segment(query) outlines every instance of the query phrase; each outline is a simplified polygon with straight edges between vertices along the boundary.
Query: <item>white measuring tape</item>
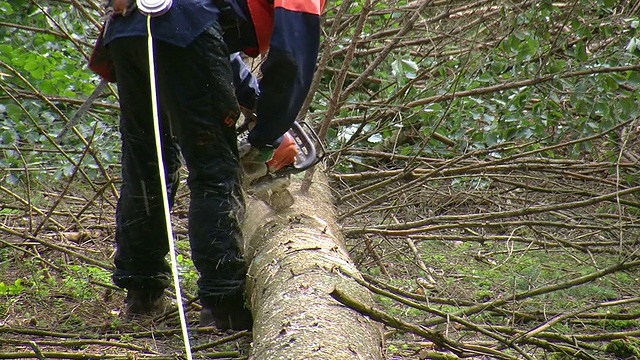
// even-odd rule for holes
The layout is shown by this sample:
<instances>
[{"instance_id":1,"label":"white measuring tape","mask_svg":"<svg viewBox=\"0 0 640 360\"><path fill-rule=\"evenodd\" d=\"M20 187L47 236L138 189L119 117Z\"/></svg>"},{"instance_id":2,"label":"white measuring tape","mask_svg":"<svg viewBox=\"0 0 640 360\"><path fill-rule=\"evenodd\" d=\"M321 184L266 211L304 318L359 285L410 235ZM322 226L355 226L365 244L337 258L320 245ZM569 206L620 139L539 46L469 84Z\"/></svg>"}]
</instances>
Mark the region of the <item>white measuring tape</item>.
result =
<instances>
[{"instance_id":1,"label":"white measuring tape","mask_svg":"<svg viewBox=\"0 0 640 360\"><path fill-rule=\"evenodd\" d=\"M171 8L172 4L172 0L137 0L136 4L140 12L146 15L151 16L158 16L163 14Z\"/></svg>"},{"instance_id":2,"label":"white measuring tape","mask_svg":"<svg viewBox=\"0 0 640 360\"><path fill-rule=\"evenodd\" d=\"M187 360L192 360L192 355L188 332L185 312L183 306L182 297L178 273L178 267L175 248L167 192L166 179L162 154L160 131L160 121L158 111L159 105L157 97L157 91L154 55L153 40L151 29L151 17L164 14L172 6L172 0L137 0L138 9L147 16L147 29L150 83L152 110L156 150L158 165L166 228L168 239L175 291L182 332L183 340L187 356Z\"/></svg>"}]
</instances>

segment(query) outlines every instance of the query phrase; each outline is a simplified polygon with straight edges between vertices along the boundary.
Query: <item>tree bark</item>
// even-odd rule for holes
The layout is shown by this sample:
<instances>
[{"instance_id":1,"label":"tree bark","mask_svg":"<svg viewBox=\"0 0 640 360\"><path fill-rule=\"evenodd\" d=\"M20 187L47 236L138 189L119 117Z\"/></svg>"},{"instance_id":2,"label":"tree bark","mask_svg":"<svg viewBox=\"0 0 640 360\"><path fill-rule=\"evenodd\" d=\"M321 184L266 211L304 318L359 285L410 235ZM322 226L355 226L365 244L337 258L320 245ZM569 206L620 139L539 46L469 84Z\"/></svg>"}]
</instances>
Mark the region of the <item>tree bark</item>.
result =
<instances>
[{"instance_id":1,"label":"tree bark","mask_svg":"<svg viewBox=\"0 0 640 360\"><path fill-rule=\"evenodd\" d=\"M371 294L344 273L348 273L352 276L360 276L358 270L350 260L336 220L328 185L322 175L316 175L312 186L306 195L294 190L295 204L289 209L276 213L261 201L248 200L245 226L245 257L250 263L247 281L247 290L254 319L252 359L361 359L374 360L383 358L382 351L383 336L381 326L357 312L340 304L329 295L336 288L348 293L362 303L372 304ZM294 181L290 189L299 189L299 183Z\"/></svg>"}]
</instances>

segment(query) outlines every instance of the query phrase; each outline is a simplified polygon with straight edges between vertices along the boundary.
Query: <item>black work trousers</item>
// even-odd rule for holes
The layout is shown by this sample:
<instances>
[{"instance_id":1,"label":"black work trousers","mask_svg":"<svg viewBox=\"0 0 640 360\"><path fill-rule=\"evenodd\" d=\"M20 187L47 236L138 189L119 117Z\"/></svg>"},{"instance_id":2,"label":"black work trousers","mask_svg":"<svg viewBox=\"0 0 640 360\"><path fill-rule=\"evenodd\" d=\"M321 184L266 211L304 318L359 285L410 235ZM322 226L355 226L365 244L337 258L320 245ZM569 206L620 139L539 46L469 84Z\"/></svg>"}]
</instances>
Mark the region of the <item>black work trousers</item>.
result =
<instances>
[{"instance_id":1,"label":"black work trousers","mask_svg":"<svg viewBox=\"0 0 640 360\"><path fill-rule=\"evenodd\" d=\"M181 47L158 41L154 43L163 157L169 197L172 204L177 189L181 152L188 170L187 184L190 190L189 223L189 236L193 262L201 275L198 282L200 298L213 306L221 301L241 298L246 274L246 267L239 250L240 232L239 223L244 207L240 184L240 169L235 124L240 109L234 94L232 72L228 51L218 27L214 26L203 33L187 47ZM156 289L169 287L171 270L165 258L168 252L168 244L160 186L160 180L154 138L147 45L147 39L142 37L127 37L113 40L109 45L115 63L121 115L120 126L122 141L122 186L116 212L116 246L114 284L124 288Z\"/></svg>"}]
</instances>

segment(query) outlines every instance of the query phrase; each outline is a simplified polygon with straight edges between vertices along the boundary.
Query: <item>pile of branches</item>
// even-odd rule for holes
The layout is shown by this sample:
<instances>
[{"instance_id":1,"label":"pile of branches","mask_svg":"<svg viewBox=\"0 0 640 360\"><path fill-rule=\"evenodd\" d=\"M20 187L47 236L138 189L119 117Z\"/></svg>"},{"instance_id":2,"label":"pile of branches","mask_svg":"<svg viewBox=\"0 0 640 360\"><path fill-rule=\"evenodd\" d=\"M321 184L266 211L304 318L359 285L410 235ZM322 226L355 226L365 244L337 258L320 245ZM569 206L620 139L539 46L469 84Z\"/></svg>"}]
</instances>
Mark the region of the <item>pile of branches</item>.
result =
<instances>
[{"instance_id":1,"label":"pile of branches","mask_svg":"<svg viewBox=\"0 0 640 360\"><path fill-rule=\"evenodd\" d=\"M413 349L411 356L428 359L482 358L513 359L564 358L592 359L638 357L640 328L640 270L638 214L640 210L638 112L620 113L614 99L633 98L636 84L626 79L639 68L632 55L623 51L633 36L628 26L637 15L637 3L622 1L608 11L593 2L579 0L566 2L491 1L463 2L415 1L381 10L374 2L363 1L360 13L349 12L344 2L335 12L320 63L320 76L331 79L328 90L320 85L315 100L327 106L312 109L307 116L320 122L320 132L336 139L327 161L344 230L353 257L370 276L360 283L379 296L380 308L364 307L341 293L334 297L388 326L391 346ZM580 109L579 101L604 97L616 110L606 113ZM522 44L534 38L538 41L528 56L508 52L512 35ZM621 80L608 90L590 82L605 76ZM507 57L506 66L494 74L501 56ZM578 129L582 120L592 124L591 132ZM540 14L549 9L548 17L529 17L530 10ZM513 132L495 130L510 122ZM537 128L532 132L520 131L530 125ZM399 340L393 335L399 332L407 335ZM554 113L558 122L547 122ZM390 350L389 357L403 355Z\"/></svg>"},{"instance_id":2,"label":"pile of branches","mask_svg":"<svg viewBox=\"0 0 640 360\"><path fill-rule=\"evenodd\" d=\"M534 358L542 353L555 352L581 359L601 359L606 353L623 354L629 349L621 345L640 334L640 294L637 287L640 268L638 211L640 207L640 187L620 180L640 170L637 162L612 163L572 160L549 160L527 153L481 160L470 154L447 160L401 157L381 152L368 152L368 157L388 166L391 159L402 168L333 175L342 195L337 198L341 206L345 232L355 257L360 258L363 269L378 268L377 276L371 276L362 284L378 295L392 299L397 307L410 307L423 312L418 323L396 317L344 301L391 327L427 339L438 347L461 357L484 355L499 359ZM573 295L561 295L570 289L592 284L601 284L617 273L628 274L629 283L614 285L617 290L602 302L595 295L573 300L575 305L561 310L548 301L552 293L568 299ZM449 267L444 269L429 261L443 243L445 252L458 253L469 262L461 267L481 267L511 275L514 284L502 284L481 272L476 273L469 282ZM553 268L567 275L562 279L533 279L526 290L514 285L525 274L509 274L522 258L549 259L532 267ZM625 331L606 331L600 324L604 321L631 321ZM475 285L482 281L493 283L493 291L478 299ZM427 358L444 357L421 349L421 354ZM411 264L398 271L398 262ZM575 271L572 265L589 271Z\"/></svg>"},{"instance_id":3,"label":"pile of branches","mask_svg":"<svg viewBox=\"0 0 640 360\"><path fill-rule=\"evenodd\" d=\"M640 69L634 51L639 5L633 1L574 0L563 2L514 0L447 1L443 0L387 1L328 2L324 20L322 48L312 89L302 111L328 142L327 162L352 255L366 268L379 269L360 283L394 305L389 308L364 308L338 292L334 297L409 337L402 339L423 358L490 357L500 359L536 359L555 353L581 359L636 356L639 318L638 268L638 144L637 79L632 75ZM34 259L42 268L66 274L68 264L77 262L110 271L108 244L113 232L113 212L117 190L112 158L104 155L117 141L115 106L113 86L96 90L97 99L84 100L92 89L53 94L34 69L21 69L4 58L0 60L0 99L22 112L24 122L19 142L1 145L2 162L13 156L16 162L0 172L1 248L15 250L17 259ZM11 32L14 49L29 48L33 34L50 36L77 64L84 63L99 29L102 9L96 0L59 0L47 7L32 0L29 15L19 19L39 18L39 26L2 22L3 30ZM488 274L465 274L447 261L457 254L496 273L512 271L527 257L554 259L536 266L550 267L565 276L528 282L529 287L498 285ZM572 297L572 290L605 283L611 291L605 295L569 299L577 304L573 308L549 307L548 298ZM45 342L25 342L13 328L13 343L36 357L47 356ZM51 194L45 192L62 163L65 169ZM622 322L619 332L597 327L604 321ZM471 288L487 282L490 292L480 296ZM19 186L11 187L3 180L20 173ZM60 341L65 347L90 346L91 339L78 343ZM78 72L89 86L91 74ZM49 10L70 9L65 16ZM513 272L514 283L525 275ZM47 185L31 189L36 180ZM109 289L108 285L95 280L93 284Z\"/></svg>"}]
</instances>

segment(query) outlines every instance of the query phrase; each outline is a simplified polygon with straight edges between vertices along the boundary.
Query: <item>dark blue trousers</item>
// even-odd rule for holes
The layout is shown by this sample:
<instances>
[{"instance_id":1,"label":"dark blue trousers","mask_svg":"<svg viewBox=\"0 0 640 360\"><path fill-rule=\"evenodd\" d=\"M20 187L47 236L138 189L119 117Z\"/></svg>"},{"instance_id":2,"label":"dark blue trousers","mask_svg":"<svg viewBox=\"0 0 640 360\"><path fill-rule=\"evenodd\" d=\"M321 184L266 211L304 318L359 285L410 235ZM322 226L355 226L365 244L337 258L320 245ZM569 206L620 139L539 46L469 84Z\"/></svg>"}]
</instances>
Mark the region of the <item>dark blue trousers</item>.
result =
<instances>
[{"instance_id":1,"label":"dark blue trousers","mask_svg":"<svg viewBox=\"0 0 640 360\"><path fill-rule=\"evenodd\" d=\"M189 236L193 262L201 275L198 282L200 299L213 306L221 301L241 298L246 274L246 267L239 249L241 234L239 223L243 214L244 204L240 186L240 169L236 135L234 123L240 111L234 94L232 72L228 51L217 25L206 31L185 48L158 41L154 43L157 80L160 109L163 159L167 178L167 191L172 204L178 185L178 171L181 165L180 154L184 158L188 171L187 183L190 190L189 223ZM149 79L149 69L146 37L129 37L114 40L109 44L115 63L121 115L120 126L122 141L122 185L116 213L116 246L114 283L120 287L156 289L169 287L171 270L165 259L168 248L154 138Z\"/></svg>"}]
</instances>

